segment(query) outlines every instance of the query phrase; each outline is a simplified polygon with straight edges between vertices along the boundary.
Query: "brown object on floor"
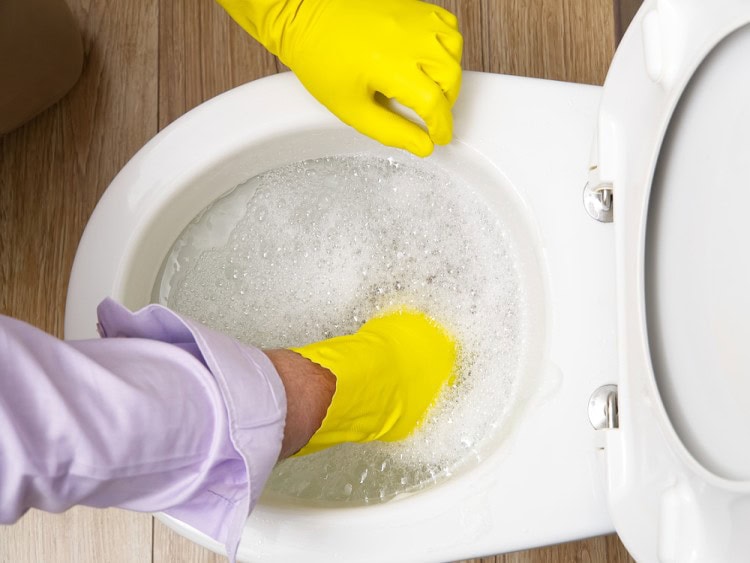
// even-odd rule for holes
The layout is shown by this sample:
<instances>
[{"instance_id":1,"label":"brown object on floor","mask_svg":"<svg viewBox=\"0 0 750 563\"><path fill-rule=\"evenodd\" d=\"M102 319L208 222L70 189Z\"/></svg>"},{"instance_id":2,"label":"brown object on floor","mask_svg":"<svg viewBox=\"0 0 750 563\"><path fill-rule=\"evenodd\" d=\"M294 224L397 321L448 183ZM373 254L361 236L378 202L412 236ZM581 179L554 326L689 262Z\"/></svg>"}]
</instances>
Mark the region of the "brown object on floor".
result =
<instances>
[{"instance_id":1,"label":"brown object on floor","mask_svg":"<svg viewBox=\"0 0 750 563\"><path fill-rule=\"evenodd\" d=\"M83 44L73 16L64 0L1 0L0 8L0 135L16 128L56 102L72 88L81 73L83 61Z\"/></svg>"}]
</instances>

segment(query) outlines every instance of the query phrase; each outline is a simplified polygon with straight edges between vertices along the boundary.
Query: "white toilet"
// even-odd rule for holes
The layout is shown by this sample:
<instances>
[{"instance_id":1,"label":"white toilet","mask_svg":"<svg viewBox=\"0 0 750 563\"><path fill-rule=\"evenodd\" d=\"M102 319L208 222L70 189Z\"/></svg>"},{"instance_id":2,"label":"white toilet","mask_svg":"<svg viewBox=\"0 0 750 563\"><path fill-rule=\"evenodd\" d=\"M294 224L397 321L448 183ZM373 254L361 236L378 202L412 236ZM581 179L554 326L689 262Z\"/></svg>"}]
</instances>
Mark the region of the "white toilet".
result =
<instances>
[{"instance_id":1,"label":"white toilet","mask_svg":"<svg viewBox=\"0 0 750 563\"><path fill-rule=\"evenodd\" d=\"M455 141L429 158L483 194L517 238L533 328L526 340L529 358L526 391L503 435L485 445L482 461L432 488L379 505L330 508L275 498L262 500L248 521L238 555L245 561L446 561L527 548L617 531L637 561L750 561L750 250L750 1L652 0L644 4L619 47L604 88L468 72L455 111ZM313 100L290 73L262 79L221 95L186 114L150 141L114 179L90 220L78 250L69 287L65 329L67 338L95 338L95 306L108 295L135 309L147 304L162 261L184 226L209 203L252 176L287 163L336 154L390 152L349 129ZM202 545L221 552L222 547L176 519L161 516L168 525Z\"/></svg>"}]
</instances>

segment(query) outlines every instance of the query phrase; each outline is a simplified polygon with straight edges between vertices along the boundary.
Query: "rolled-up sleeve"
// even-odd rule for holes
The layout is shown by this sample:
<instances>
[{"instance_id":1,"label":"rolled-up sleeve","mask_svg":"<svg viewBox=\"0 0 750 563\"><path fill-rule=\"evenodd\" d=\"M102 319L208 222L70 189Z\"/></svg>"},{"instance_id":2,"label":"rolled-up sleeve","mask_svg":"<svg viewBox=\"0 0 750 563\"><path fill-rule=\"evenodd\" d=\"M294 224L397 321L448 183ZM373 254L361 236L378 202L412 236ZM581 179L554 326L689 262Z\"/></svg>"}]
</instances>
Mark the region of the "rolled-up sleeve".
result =
<instances>
[{"instance_id":1,"label":"rolled-up sleeve","mask_svg":"<svg viewBox=\"0 0 750 563\"><path fill-rule=\"evenodd\" d=\"M100 340L62 341L19 321L0 315L0 523L13 523L31 507L58 513L78 504L99 507L115 506L145 512L164 511L226 545L228 555L233 559L247 517L258 498L280 452L286 409L284 387L267 355L155 304L134 313L107 299L98 308Z\"/></svg>"}]
</instances>

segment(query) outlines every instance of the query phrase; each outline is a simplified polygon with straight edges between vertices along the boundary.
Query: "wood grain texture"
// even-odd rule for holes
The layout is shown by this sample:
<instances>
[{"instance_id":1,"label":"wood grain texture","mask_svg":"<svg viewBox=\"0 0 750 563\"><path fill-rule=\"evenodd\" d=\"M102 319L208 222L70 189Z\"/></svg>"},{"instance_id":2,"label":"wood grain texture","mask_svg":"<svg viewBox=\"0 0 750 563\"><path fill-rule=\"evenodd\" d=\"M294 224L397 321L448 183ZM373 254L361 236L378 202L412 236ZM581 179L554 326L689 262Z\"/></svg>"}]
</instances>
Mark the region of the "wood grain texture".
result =
<instances>
[{"instance_id":1,"label":"wood grain texture","mask_svg":"<svg viewBox=\"0 0 750 563\"><path fill-rule=\"evenodd\" d=\"M487 38L485 71L592 84L602 84L614 51L613 26L613 10L610 2L601 0L483 0L482 8L487 27Z\"/></svg>"},{"instance_id":2,"label":"wood grain texture","mask_svg":"<svg viewBox=\"0 0 750 563\"><path fill-rule=\"evenodd\" d=\"M153 563L170 563L174 562L205 563L226 563L227 559L223 556L220 556L194 543L187 540L170 529L155 518L154 538Z\"/></svg>"},{"instance_id":3,"label":"wood grain texture","mask_svg":"<svg viewBox=\"0 0 750 563\"><path fill-rule=\"evenodd\" d=\"M0 527L0 563L90 563L106 561L116 563L143 563L151 560L152 548L151 535L153 518L147 514L136 514L115 509L99 510L81 507L77 507L61 515L53 515L32 511L13 527Z\"/></svg>"},{"instance_id":4,"label":"wood grain texture","mask_svg":"<svg viewBox=\"0 0 750 563\"><path fill-rule=\"evenodd\" d=\"M99 196L127 159L157 131L203 101L234 86L282 70L283 66L247 35L211 0L68 0L83 30L87 59L81 81L63 101L22 128L0 139L0 310L61 335L65 292L71 263L80 234ZM616 6L609 0L443 0L435 2L457 13L465 39L463 68L590 83L601 83L614 50ZM0 562L17 563L169 562L214 563L225 560L182 538L149 516L111 510L76 509L58 517L31 511L17 526L0 528ZM483 563L582 562L632 562L615 535L534 550L470 560Z\"/></svg>"},{"instance_id":5,"label":"wood grain texture","mask_svg":"<svg viewBox=\"0 0 750 563\"><path fill-rule=\"evenodd\" d=\"M160 0L159 35L159 129L163 128L181 115L204 101L241 84L278 72L280 62L232 21L217 3L210 0Z\"/></svg>"}]
</instances>

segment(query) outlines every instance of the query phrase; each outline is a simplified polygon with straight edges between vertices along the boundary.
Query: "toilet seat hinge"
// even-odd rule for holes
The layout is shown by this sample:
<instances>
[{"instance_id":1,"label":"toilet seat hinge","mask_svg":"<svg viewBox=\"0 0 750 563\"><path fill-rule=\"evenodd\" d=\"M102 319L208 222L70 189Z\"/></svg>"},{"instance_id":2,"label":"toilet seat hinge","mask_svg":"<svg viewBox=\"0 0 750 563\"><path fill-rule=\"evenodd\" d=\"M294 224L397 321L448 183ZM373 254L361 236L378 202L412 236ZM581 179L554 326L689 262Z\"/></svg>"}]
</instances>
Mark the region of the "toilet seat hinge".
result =
<instances>
[{"instance_id":1,"label":"toilet seat hinge","mask_svg":"<svg viewBox=\"0 0 750 563\"><path fill-rule=\"evenodd\" d=\"M589 170L589 180L585 186L583 193L583 201L585 209L590 216L598 221L607 223L613 221L613 199L614 191L611 183L601 181L598 172L598 167L594 166Z\"/></svg>"},{"instance_id":2,"label":"toilet seat hinge","mask_svg":"<svg viewBox=\"0 0 750 563\"><path fill-rule=\"evenodd\" d=\"M588 409L589 419L595 430L610 429L615 429L619 428L618 398L618 390L617 385L609 384L600 387L594 391L589 400Z\"/></svg>"}]
</instances>

